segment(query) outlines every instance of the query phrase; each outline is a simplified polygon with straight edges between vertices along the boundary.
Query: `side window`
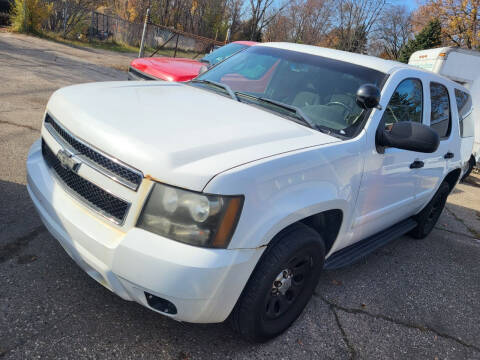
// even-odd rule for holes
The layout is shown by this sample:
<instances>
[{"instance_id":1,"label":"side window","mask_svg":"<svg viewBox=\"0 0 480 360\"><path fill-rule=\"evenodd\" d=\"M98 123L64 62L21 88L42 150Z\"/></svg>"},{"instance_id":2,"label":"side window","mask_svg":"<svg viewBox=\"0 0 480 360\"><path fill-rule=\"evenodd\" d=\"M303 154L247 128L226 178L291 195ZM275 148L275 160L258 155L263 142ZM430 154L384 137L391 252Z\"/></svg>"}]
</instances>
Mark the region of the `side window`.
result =
<instances>
[{"instance_id":1,"label":"side window","mask_svg":"<svg viewBox=\"0 0 480 360\"><path fill-rule=\"evenodd\" d=\"M423 104L423 90L421 81L418 79L409 78L404 80L398 85L389 102L383 114L382 121L384 121L386 129L390 129L393 123L405 121L422 122Z\"/></svg>"},{"instance_id":2,"label":"side window","mask_svg":"<svg viewBox=\"0 0 480 360\"><path fill-rule=\"evenodd\" d=\"M451 129L451 119L450 104L448 92L447 88L443 85L436 83L432 82L430 85L431 107L431 112L430 127L438 134L441 139L449 136Z\"/></svg>"},{"instance_id":3,"label":"side window","mask_svg":"<svg viewBox=\"0 0 480 360\"><path fill-rule=\"evenodd\" d=\"M472 100L470 95L460 90L455 89L455 93L456 101L459 117L459 121L460 133L461 137L474 137L474 124L472 114Z\"/></svg>"}]
</instances>

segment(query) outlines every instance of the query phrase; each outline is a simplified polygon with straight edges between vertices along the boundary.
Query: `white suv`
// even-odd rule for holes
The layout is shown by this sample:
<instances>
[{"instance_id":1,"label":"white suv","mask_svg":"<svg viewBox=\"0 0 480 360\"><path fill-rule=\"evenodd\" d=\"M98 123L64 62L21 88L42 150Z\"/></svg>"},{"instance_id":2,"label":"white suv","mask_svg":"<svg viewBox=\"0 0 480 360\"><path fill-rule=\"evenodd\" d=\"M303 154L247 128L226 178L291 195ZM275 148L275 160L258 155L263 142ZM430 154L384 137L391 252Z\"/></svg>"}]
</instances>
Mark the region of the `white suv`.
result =
<instances>
[{"instance_id":1,"label":"white suv","mask_svg":"<svg viewBox=\"0 0 480 360\"><path fill-rule=\"evenodd\" d=\"M361 55L303 45L276 43L254 46L230 58L186 84L154 82L117 82L76 85L55 92L48 103L40 140L33 144L28 157L28 191L46 227L78 264L97 281L126 300L133 300L151 309L178 320L198 323L221 322L229 318L237 331L249 340L264 341L281 333L299 316L315 289L322 270L352 263L390 240L408 232L417 239L427 236L439 218L447 197L459 179L461 168L458 112L455 91L469 92L458 84L437 75L399 63Z\"/></svg>"}]
</instances>

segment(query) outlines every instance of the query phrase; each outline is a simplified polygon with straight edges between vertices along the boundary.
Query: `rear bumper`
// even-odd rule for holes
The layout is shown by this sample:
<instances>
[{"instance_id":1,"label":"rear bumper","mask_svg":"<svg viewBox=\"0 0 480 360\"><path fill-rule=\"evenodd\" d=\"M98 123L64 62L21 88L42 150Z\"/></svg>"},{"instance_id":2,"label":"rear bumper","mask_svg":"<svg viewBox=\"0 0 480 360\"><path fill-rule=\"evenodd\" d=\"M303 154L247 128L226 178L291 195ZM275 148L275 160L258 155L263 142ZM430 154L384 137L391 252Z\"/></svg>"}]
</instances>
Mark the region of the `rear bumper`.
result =
<instances>
[{"instance_id":1,"label":"rear bumper","mask_svg":"<svg viewBox=\"0 0 480 360\"><path fill-rule=\"evenodd\" d=\"M58 183L43 160L40 143L38 140L31 148L27 161L28 183L28 191L43 222L51 234L56 238L72 259L93 278L125 300L133 300L153 310L147 303L145 292L152 294L172 302L178 310L177 314L164 314L178 320L192 322L221 322L227 318L264 249L219 250L195 247L170 240L137 228L123 229L101 219L65 191L62 184Z\"/></svg>"}]
</instances>

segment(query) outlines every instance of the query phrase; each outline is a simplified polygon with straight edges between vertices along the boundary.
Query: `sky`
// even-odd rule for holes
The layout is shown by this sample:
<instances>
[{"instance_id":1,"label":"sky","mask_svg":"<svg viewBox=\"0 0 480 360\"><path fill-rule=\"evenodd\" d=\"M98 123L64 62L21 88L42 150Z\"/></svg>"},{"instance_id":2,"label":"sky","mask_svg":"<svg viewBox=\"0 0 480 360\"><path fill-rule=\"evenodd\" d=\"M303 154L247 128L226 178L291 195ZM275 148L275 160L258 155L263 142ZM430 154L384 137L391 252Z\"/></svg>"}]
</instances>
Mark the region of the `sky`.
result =
<instances>
[{"instance_id":1,"label":"sky","mask_svg":"<svg viewBox=\"0 0 480 360\"><path fill-rule=\"evenodd\" d=\"M418 8L418 0L391 0L390 3L395 4L399 4L397 5L404 4L410 11L414 10ZM284 3L283 0L275 0L274 3L276 3L277 7L280 4Z\"/></svg>"},{"instance_id":2,"label":"sky","mask_svg":"<svg viewBox=\"0 0 480 360\"><path fill-rule=\"evenodd\" d=\"M410 10L415 10L418 6L417 1L415 0L405 0L403 1L398 1L399 5L401 3L405 4L406 7Z\"/></svg>"}]
</instances>

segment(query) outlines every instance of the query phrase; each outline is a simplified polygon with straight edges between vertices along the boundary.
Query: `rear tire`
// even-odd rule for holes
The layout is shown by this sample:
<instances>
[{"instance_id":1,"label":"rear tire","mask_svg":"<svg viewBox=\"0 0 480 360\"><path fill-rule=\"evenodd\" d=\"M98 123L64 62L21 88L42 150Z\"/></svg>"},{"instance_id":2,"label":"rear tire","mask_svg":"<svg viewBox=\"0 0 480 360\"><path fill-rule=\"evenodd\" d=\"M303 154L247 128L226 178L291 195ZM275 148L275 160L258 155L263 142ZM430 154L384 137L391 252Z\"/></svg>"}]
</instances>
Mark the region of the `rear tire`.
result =
<instances>
[{"instance_id":1,"label":"rear tire","mask_svg":"<svg viewBox=\"0 0 480 360\"><path fill-rule=\"evenodd\" d=\"M471 173L475 165L475 160L473 156L470 157L468 164L468 168L464 175L462 177L461 181L464 181Z\"/></svg>"},{"instance_id":2,"label":"rear tire","mask_svg":"<svg viewBox=\"0 0 480 360\"><path fill-rule=\"evenodd\" d=\"M296 223L281 232L274 238L257 265L234 308L230 317L230 322L234 330L247 340L255 342L264 342L282 333L297 319L310 299L318 283L319 277L324 265L325 251L325 245L319 234L311 228L301 223Z\"/></svg>"},{"instance_id":3,"label":"rear tire","mask_svg":"<svg viewBox=\"0 0 480 360\"><path fill-rule=\"evenodd\" d=\"M446 201L448 196L450 192L450 187L448 183L444 181L439 188L433 197L423 210L418 214L414 218L418 224L410 233L411 237L418 239L422 239L426 237L432 231L440 216L445 206Z\"/></svg>"}]
</instances>

